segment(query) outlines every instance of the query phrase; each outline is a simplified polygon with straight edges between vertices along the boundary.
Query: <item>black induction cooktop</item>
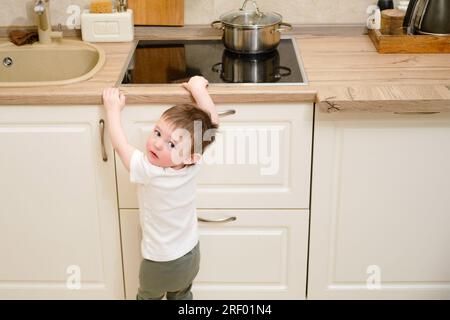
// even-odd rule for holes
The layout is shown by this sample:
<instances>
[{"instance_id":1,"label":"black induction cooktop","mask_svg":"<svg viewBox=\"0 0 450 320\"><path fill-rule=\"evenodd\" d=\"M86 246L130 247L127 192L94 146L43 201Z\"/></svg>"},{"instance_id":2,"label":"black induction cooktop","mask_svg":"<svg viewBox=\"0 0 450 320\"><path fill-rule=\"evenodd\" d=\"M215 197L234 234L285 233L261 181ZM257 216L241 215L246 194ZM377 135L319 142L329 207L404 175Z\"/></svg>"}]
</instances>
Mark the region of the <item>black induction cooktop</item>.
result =
<instances>
[{"instance_id":1,"label":"black induction cooktop","mask_svg":"<svg viewBox=\"0 0 450 320\"><path fill-rule=\"evenodd\" d=\"M307 84L301 62L298 57L298 52L292 39L282 39L276 50L261 54L238 54L226 50L221 40L140 40L137 45L121 83L125 85L150 84L160 84L181 83L196 75L204 76L211 83L218 83L291 84L296 85Z\"/></svg>"}]
</instances>

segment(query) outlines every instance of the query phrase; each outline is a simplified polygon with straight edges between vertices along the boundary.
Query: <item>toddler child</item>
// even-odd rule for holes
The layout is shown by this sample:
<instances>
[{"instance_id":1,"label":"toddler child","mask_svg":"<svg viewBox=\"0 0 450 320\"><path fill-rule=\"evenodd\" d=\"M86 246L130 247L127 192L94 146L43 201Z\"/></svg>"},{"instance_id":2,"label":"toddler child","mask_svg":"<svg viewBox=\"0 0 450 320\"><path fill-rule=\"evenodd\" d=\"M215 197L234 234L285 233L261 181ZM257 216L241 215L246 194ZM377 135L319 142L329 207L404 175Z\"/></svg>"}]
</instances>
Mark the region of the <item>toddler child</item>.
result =
<instances>
[{"instance_id":1,"label":"toddler child","mask_svg":"<svg viewBox=\"0 0 450 320\"><path fill-rule=\"evenodd\" d=\"M143 259L140 266L137 299L161 299L166 295L166 299L192 299L191 285L199 270L200 253L195 198L196 184L195 177L199 170L203 150L214 141L214 134L218 127L218 116L213 102L207 91L208 82L205 78L197 76L182 84L192 95L197 105L184 104L175 106L165 111L156 124L147 141L145 150L141 151L129 144L121 125L120 113L125 105L125 96L116 88L105 89L103 93L103 101L107 116L107 126L113 146L125 167L130 173L130 181L138 185L139 212L142 232L141 252Z\"/></svg>"}]
</instances>

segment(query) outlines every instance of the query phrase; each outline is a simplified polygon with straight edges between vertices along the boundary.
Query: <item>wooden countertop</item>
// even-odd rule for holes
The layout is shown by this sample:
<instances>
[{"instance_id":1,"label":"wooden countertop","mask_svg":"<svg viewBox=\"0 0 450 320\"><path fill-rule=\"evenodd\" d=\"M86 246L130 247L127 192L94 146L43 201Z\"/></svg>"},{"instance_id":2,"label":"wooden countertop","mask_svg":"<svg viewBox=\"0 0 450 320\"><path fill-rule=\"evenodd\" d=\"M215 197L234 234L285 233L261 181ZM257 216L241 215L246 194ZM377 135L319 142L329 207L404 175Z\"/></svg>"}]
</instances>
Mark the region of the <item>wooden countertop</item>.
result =
<instances>
[{"instance_id":1,"label":"wooden countertop","mask_svg":"<svg viewBox=\"0 0 450 320\"><path fill-rule=\"evenodd\" d=\"M313 37L299 37L298 41L306 72L310 82L310 87L317 91L317 102L320 108L331 112L342 110L353 110L377 112L383 111L409 112L434 111L450 111L450 54L378 54L368 36Z\"/></svg>"},{"instance_id":2,"label":"wooden countertop","mask_svg":"<svg viewBox=\"0 0 450 320\"><path fill-rule=\"evenodd\" d=\"M387 111L450 111L450 54L378 54L367 35L351 36L338 35L334 36L302 35L296 37L309 83L307 86L283 86L223 85L219 86L211 85L209 91L216 103L249 102L316 102L321 109L328 112L350 110L356 110L376 112ZM101 104L101 93L103 88L115 85L126 65L127 59L134 45L133 43L96 43L106 51L107 59L105 66L91 80L66 86L22 88L0 88L0 105L42 104L47 105L76 104ZM180 103L192 101L186 91L177 85L148 85L136 87L120 87L127 94L127 103L132 104L159 103Z\"/></svg>"}]
</instances>

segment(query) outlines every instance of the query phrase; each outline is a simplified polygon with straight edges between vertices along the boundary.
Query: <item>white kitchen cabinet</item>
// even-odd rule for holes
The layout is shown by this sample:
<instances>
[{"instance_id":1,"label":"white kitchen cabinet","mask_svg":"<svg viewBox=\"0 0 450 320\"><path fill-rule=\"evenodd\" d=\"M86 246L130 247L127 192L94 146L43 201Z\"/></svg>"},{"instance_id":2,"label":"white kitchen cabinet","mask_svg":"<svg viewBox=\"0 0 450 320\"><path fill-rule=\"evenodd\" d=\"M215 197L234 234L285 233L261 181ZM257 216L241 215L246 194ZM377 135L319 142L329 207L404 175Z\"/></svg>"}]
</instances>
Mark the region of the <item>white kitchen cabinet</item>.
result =
<instances>
[{"instance_id":1,"label":"white kitchen cabinet","mask_svg":"<svg viewBox=\"0 0 450 320\"><path fill-rule=\"evenodd\" d=\"M274 104L261 103L256 104L221 104L217 106L219 113L234 109L234 114L221 118L220 130L214 143L204 154L204 165L198 180L197 201L198 215L203 218L212 219L236 216L236 221L226 223L200 222L201 268L193 287L195 299L305 299L308 238L310 177L312 138L313 104L304 103L292 103ZM138 275L140 260L140 230L137 207L136 186L129 183L129 174L117 156L116 158L123 257L126 299L135 299L138 286ZM160 115L171 105L162 106L148 105L144 106L129 106L123 110L122 123L130 143L144 151L147 138Z\"/></svg>"},{"instance_id":2,"label":"white kitchen cabinet","mask_svg":"<svg viewBox=\"0 0 450 320\"><path fill-rule=\"evenodd\" d=\"M199 210L198 216L204 219L213 220L236 217L236 221L226 222L200 222L200 239L201 261L199 274L194 282L193 289L194 299L305 299L306 286L307 247L308 235L308 210L302 210ZM121 224L122 244L124 248L124 274L127 299L135 299L138 287L138 273L141 260L140 247L141 234L138 210L120 210Z\"/></svg>"},{"instance_id":3,"label":"white kitchen cabinet","mask_svg":"<svg viewBox=\"0 0 450 320\"><path fill-rule=\"evenodd\" d=\"M235 114L222 118L220 130L215 141L203 156L205 164L198 179L197 204L199 208L272 208L309 209L309 202L313 109L313 105L306 103L287 103L279 104L260 103L256 104L221 104L217 106L219 111L236 110ZM171 106L158 106L154 105L142 106L126 107L123 112L122 123L130 143L144 151L147 139L154 125L164 110ZM120 208L138 208L135 187L129 181L129 175L122 163L117 161L117 173Z\"/></svg>"},{"instance_id":4,"label":"white kitchen cabinet","mask_svg":"<svg viewBox=\"0 0 450 320\"><path fill-rule=\"evenodd\" d=\"M321 299L450 299L450 114L404 114L336 113L328 114L317 112L315 125L309 261L308 298Z\"/></svg>"},{"instance_id":5,"label":"white kitchen cabinet","mask_svg":"<svg viewBox=\"0 0 450 320\"><path fill-rule=\"evenodd\" d=\"M1 106L0 111L0 246L1 257L0 278L0 299L120 299L124 297L119 225L113 151L107 138L106 143L107 162L103 161L99 121L103 112L100 107L72 106L38 106L14 107Z\"/></svg>"}]
</instances>

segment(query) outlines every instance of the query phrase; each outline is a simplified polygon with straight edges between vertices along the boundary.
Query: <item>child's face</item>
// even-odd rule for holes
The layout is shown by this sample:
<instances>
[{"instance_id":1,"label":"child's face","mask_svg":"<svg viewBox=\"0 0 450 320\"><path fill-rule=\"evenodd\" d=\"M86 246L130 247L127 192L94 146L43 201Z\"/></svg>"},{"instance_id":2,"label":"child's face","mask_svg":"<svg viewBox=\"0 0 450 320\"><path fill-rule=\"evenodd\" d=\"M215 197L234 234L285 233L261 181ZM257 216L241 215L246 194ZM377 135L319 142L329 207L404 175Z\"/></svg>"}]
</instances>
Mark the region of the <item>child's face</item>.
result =
<instances>
[{"instance_id":1,"label":"child's face","mask_svg":"<svg viewBox=\"0 0 450 320\"><path fill-rule=\"evenodd\" d=\"M168 121L163 118L161 118L156 124L147 141L146 148L147 157L150 163L156 166L163 167L171 167L175 169L182 168L185 164L189 164L193 163L193 159L191 155L191 137L188 131L183 129L178 129L172 126Z\"/></svg>"}]
</instances>

